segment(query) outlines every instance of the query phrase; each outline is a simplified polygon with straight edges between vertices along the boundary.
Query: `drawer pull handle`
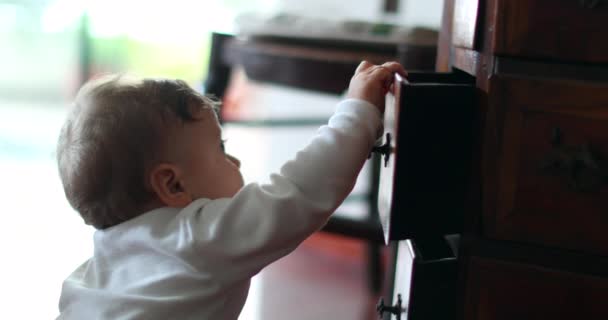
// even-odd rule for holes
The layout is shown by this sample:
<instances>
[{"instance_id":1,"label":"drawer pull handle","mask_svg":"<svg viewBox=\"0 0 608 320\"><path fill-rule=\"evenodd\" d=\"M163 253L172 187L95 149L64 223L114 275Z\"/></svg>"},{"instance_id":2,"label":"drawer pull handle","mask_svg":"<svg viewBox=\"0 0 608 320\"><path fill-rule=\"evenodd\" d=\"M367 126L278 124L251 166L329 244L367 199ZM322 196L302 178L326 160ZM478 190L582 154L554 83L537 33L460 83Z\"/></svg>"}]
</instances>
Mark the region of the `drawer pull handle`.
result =
<instances>
[{"instance_id":1,"label":"drawer pull handle","mask_svg":"<svg viewBox=\"0 0 608 320\"><path fill-rule=\"evenodd\" d=\"M374 146L371 151L367 159L371 158L373 152L374 153L378 153L382 155L384 155L384 166L387 167L391 152L392 152L391 141L391 137L390 133L386 133L385 139L385 143L383 145L379 146Z\"/></svg>"},{"instance_id":2,"label":"drawer pull handle","mask_svg":"<svg viewBox=\"0 0 608 320\"><path fill-rule=\"evenodd\" d=\"M584 8L590 9L594 9L598 7L600 5L605 3L607 1L603 0L579 0L579 5L583 7Z\"/></svg>"},{"instance_id":3,"label":"drawer pull handle","mask_svg":"<svg viewBox=\"0 0 608 320\"><path fill-rule=\"evenodd\" d=\"M376 310L380 318L381 319L382 319L385 312L387 312L396 316L396 320L401 320L401 314L406 310L402 307L402 303L401 294L398 294L397 297L398 298L397 303L393 306L388 306L384 305L384 301L381 297L376 307Z\"/></svg>"},{"instance_id":4,"label":"drawer pull handle","mask_svg":"<svg viewBox=\"0 0 608 320\"><path fill-rule=\"evenodd\" d=\"M554 128L551 141L552 149L543 158L540 167L543 172L551 175L565 177L568 182L568 186L577 191L582 192L594 192L608 182L608 167L605 162L594 153L588 143L573 146L563 144L563 135L560 128Z\"/></svg>"}]
</instances>

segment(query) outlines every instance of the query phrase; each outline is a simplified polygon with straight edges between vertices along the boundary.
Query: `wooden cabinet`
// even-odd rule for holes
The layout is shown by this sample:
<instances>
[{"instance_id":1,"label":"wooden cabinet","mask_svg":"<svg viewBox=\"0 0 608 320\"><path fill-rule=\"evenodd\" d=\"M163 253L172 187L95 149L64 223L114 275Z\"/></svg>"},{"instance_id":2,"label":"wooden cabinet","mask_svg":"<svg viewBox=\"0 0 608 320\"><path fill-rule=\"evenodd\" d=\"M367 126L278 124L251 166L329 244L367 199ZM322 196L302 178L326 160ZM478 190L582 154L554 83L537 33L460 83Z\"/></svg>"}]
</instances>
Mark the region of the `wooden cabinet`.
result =
<instances>
[{"instance_id":1,"label":"wooden cabinet","mask_svg":"<svg viewBox=\"0 0 608 320\"><path fill-rule=\"evenodd\" d=\"M597 63L608 62L608 30L605 23L608 18L608 4L602 0L455 0L453 14L452 44L457 47L470 49L481 50L484 42L488 49L488 53L499 56L513 56L525 58L592 62Z\"/></svg>"},{"instance_id":2,"label":"wooden cabinet","mask_svg":"<svg viewBox=\"0 0 608 320\"><path fill-rule=\"evenodd\" d=\"M561 320L580 319L608 319L608 311L605 307L605 303L608 299L608 270L605 259L591 259L587 256L578 255L505 244L500 242L476 244L471 248L474 254L466 266L467 279L466 286L468 293L465 301L466 319L477 320L504 320L517 319L524 320L547 319Z\"/></svg>"},{"instance_id":3,"label":"wooden cabinet","mask_svg":"<svg viewBox=\"0 0 608 320\"><path fill-rule=\"evenodd\" d=\"M477 107L483 124L479 154L479 178L475 183L480 187L478 217L470 222L478 227L465 228L464 237L468 239L461 249L461 281L459 285L467 305L460 316L465 319L607 319L608 314L603 308L603 302L608 300L608 273L603 271L608 254L608 153L608 56L607 1L544 0L446 0L446 8L452 12L443 16L450 27L444 26L439 47L451 55L441 55L437 65L465 71L475 77L479 98Z\"/></svg>"},{"instance_id":4,"label":"wooden cabinet","mask_svg":"<svg viewBox=\"0 0 608 320\"><path fill-rule=\"evenodd\" d=\"M521 320L550 319L556 320L585 319L608 319L608 311L605 307L605 301L608 301L608 278L568 272L531 265L475 257L471 260L469 285L470 295L475 301L471 301L468 319L483 320L487 319L502 320L517 319Z\"/></svg>"},{"instance_id":5,"label":"wooden cabinet","mask_svg":"<svg viewBox=\"0 0 608 320\"><path fill-rule=\"evenodd\" d=\"M400 86L398 110L387 129L397 135L393 137L394 156L384 174L380 189L380 206L390 239L416 238L456 231L463 234L458 256L459 279L453 294L460 298L454 315L443 317L470 320L523 319L608 319L605 303L608 297L608 167L608 1L602 0L446 0L438 50L437 70L453 74L468 73L475 83L469 87L475 98L448 94L443 85L420 86L411 78L410 84ZM447 154L460 154L471 147L467 179L450 179L461 173L460 166L443 166L452 160ZM472 142L450 136L447 140L436 139L446 135L445 127L474 132ZM437 162L433 152L416 152L440 148L445 162ZM474 111L461 117L451 113L451 107ZM430 187L429 181L446 184L440 188ZM392 120L394 109L387 108L387 117ZM442 122L446 115L458 123ZM458 184L469 191L457 190Z\"/></svg>"}]
</instances>

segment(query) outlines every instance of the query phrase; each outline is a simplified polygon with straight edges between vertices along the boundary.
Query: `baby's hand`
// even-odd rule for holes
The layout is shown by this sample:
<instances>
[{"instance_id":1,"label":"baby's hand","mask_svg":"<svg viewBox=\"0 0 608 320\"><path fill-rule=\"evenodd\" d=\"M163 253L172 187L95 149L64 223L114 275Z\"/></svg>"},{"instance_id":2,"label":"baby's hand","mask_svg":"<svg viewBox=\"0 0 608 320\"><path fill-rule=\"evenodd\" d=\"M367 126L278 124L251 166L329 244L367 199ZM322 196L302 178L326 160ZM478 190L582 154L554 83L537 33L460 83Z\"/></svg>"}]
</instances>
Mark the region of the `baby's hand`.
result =
<instances>
[{"instance_id":1,"label":"baby's hand","mask_svg":"<svg viewBox=\"0 0 608 320\"><path fill-rule=\"evenodd\" d=\"M404 76L408 76L405 70L398 62L387 62L381 65L374 65L364 60L357 68L354 75L351 79L347 95L348 98L355 98L367 101L375 105L383 113L385 106L385 95L390 90L394 77L394 73L398 73Z\"/></svg>"}]
</instances>

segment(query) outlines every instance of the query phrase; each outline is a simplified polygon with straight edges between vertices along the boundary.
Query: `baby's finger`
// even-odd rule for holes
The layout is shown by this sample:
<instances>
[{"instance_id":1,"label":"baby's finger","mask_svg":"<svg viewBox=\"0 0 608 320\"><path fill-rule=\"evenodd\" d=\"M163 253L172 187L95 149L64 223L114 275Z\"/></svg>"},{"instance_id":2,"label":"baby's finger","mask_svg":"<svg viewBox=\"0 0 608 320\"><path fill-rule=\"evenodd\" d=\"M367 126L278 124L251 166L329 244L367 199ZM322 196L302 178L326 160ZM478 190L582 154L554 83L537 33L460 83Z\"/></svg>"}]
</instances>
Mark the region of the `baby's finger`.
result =
<instances>
[{"instance_id":1,"label":"baby's finger","mask_svg":"<svg viewBox=\"0 0 608 320\"><path fill-rule=\"evenodd\" d=\"M386 94L389 90L390 86L392 83L394 78L393 73L387 68L383 66L374 66L373 70L372 68L370 72L370 73L376 80L380 82L384 91L383 93Z\"/></svg>"},{"instance_id":2,"label":"baby's finger","mask_svg":"<svg viewBox=\"0 0 608 320\"><path fill-rule=\"evenodd\" d=\"M400 63L396 62L387 62L383 64L382 63L382 67L387 68L390 72L397 73L401 74L403 76L407 76L408 73L407 72Z\"/></svg>"},{"instance_id":3,"label":"baby's finger","mask_svg":"<svg viewBox=\"0 0 608 320\"><path fill-rule=\"evenodd\" d=\"M374 75L376 79L377 79L383 82L389 82L393 80L394 75L394 71L383 65L375 65L374 67L369 70L370 74Z\"/></svg>"},{"instance_id":4,"label":"baby's finger","mask_svg":"<svg viewBox=\"0 0 608 320\"><path fill-rule=\"evenodd\" d=\"M358 66L355 71L355 74L359 73L364 70L368 69L373 66L374 66L373 64L369 62L364 60Z\"/></svg>"}]
</instances>

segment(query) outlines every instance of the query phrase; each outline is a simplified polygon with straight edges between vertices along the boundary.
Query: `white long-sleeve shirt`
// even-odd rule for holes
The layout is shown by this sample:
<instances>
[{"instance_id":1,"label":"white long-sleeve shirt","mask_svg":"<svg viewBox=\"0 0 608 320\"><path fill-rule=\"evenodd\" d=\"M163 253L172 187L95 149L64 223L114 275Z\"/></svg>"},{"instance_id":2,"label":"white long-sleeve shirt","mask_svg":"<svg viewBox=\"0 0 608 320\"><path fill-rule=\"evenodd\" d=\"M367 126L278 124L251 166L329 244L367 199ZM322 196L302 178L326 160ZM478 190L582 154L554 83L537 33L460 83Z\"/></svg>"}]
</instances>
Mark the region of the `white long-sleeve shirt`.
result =
<instances>
[{"instance_id":1,"label":"white long-sleeve shirt","mask_svg":"<svg viewBox=\"0 0 608 320\"><path fill-rule=\"evenodd\" d=\"M376 107L364 101L351 99L340 102L327 125L320 127L312 141L291 160L282 166L280 173L271 175L270 183L261 185L254 183L244 186L234 197L213 200L199 199L182 209L168 207L156 209L113 227L94 232L94 256L76 269L63 283L59 307L61 313L57 319L163 319L237 319L247 297L251 278L267 265L291 252L305 239L324 225L329 217L351 191L358 175L376 139L381 132L381 116Z\"/></svg>"}]
</instances>

